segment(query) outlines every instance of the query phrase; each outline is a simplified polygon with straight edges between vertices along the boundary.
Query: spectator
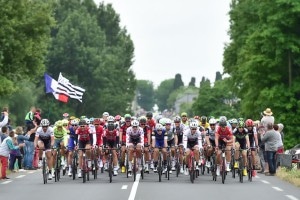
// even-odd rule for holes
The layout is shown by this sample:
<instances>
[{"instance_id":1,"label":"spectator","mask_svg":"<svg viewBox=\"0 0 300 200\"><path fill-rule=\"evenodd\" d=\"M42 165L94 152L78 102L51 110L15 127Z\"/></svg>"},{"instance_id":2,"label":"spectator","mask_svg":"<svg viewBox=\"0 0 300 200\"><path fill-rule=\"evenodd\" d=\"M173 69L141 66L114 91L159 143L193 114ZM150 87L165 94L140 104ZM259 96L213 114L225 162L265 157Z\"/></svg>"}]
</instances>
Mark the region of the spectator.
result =
<instances>
[{"instance_id":1,"label":"spectator","mask_svg":"<svg viewBox=\"0 0 300 200\"><path fill-rule=\"evenodd\" d=\"M34 116L36 112L36 108L34 107L35 106L31 107L30 111L26 114L25 118L26 130L27 131L32 130L30 129L34 128L34 123L33 125L34 117Z\"/></svg>"},{"instance_id":2,"label":"spectator","mask_svg":"<svg viewBox=\"0 0 300 200\"><path fill-rule=\"evenodd\" d=\"M34 114L34 120L39 127L42 118L41 117L41 109L40 108L36 108L36 112Z\"/></svg>"},{"instance_id":3,"label":"spectator","mask_svg":"<svg viewBox=\"0 0 300 200\"><path fill-rule=\"evenodd\" d=\"M8 121L8 112L4 110L3 109L1 117L0 128L6 125L7 125Z\"/></svg>"},{"instance_id":4,"label":"spectator","mask_svg":"<svg viewBox=\"0 0 300 200\"><path fill-rule=\"evenodd\" d=\"M1 127L0 138L0 144L1 144L3 140L4 142L4 140L8 135L8 128L6 126L2 126L4 127Z\"/></svg>"},{"instance_id":5,"label":"spectator","mask_svg":"<svg viewBox=\"0 0 300 200\"><path fill-rule=\"evenodd\" d=\"M13 138L15 134L14 130L9 133L9 136L5 138L3 142L1 143L0 148L0 161L2 164L1 172L2 176L1 179L9 179L6 175L6 171L8 164L8 157L11 150L13 150L20 149L18 148L24 146L24 144L19 144L18 146L14 146L13 142Z\"/></svg>"},{"instance_id":6,"label":"spectator","mask_svg":"<svg viewBox=\"0 0 300 200\"><path fill-rule=\"evenodd\" d=\"M267 126L267 131L262 135L261 139L265 144L265 150L268 163L269 167L269 172L264 174L267 176L274 176L276 173L276 154L278 147L278 142L280 139L279 135L276 132L273 128L273 124L272 123L268 123Z\"/></svg>"},{"instance_id":7,"label":"spectator","mask_svg":"<svg viewBox=\"0 0 300 200\"><path fill-rule=\"evenodd\" d=\"M274 124L275 119L274 118L273 113L270 108L266 108L265 112L264 110L263 112L263 116L261 120L262 125L264 126L265 130L267 130L267 124Z\"/></svg>"},{"instance_id":8,"label":"spectator","mask_svg":"<svg viewBox=\"0 0 300 200\"><path fill-rule=\"evenodd\" d=\"M282 153L284 153L284 135L283 131L284 125L281 123L279 123L278 126L278 132L280 133L283 146L282 147Z\"/></svg>"},{"instance_id":9,"label":"spectator","mask_svg":"<svg viewBox=\"0 0 300 200\"><path fill-rule=\"evenodd\" d=\"M33 167L33 160L35 151L34 146L34 144L35 132L37 128L37 124L34 122L33 121L33 126L30 130L31 134L30 132L29 139L27 140L25 140L24 157L24 166L25 170L34 170L37 169ZM28 130L27 132L29 132Z\"/></svg>"},{"instance_id":10,"label":"spectator","mask_svg":"<svg viewBox=\"0 0 300 200\"><path fill-rule=\"evenodd\" d=\"M256 122L258 141L258 145L259 149L258 153L260 160L260 162L261 170L257 172L260 173L264 173L265 171L265 167L267 166L267 160L265 160L266 155L265 157L264 154L265 156L265 150L264 152L265 147L263 142L261 141L261 137L264 132L264 129L262 125L261 127L260 121ZM268 168L266 169L267 171L268 169Z\"/></svg>"}]
</instances>

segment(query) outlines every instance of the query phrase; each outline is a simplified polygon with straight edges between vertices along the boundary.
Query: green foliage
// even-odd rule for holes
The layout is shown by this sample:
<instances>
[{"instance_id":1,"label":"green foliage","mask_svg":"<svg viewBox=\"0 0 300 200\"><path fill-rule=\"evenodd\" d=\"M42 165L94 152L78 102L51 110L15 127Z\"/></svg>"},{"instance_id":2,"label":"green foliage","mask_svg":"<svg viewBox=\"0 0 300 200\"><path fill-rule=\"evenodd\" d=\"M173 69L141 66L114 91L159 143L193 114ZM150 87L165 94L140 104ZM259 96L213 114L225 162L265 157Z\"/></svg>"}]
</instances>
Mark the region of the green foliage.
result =
<instances>
[{"instance_id":1,"label":"green foliage","mask_svg":"<svg viewBox=\"0 0 300 200\"><path fill-rule=\"evenodd\" d=\"M195 77L192 77L190 82L188 86L194 86L195 88L195 80L196 82Z\"/></svg>"},{"instance_id":2,"label":"green foliage","mask_svg":"<svg viewBox=\"0 0 300 200\"><path fill-rule=\"evenodd\" d=\"M295 0L286 1L282 0L268 1L259 1L255 3L251 0L245 0L243 1L233 1L230 13L230 22L231 24L229 33L231 39L231 43L226 45L224 53L224 71L230 75L233 87L236 88L237 94L240 99L241 112L243 115L257 119L259 113L267 107L272 108L275 116L275 121L285 124L285 146L290 147L299 142L299 131L295 122L300 120L298 110L299 89L300 81L299 77L300 71L299 63L300 43L299 32L300 18L300 2Z\"/></svg>"},{"instance_id":3,"label":"green foliage","mask_svg":"<svg viewBox=\"0 0 300 200\"><path fill-rule=\"evenodd\" d=\"M152 108L154 105L155 100L154 97L154 91L153 82L145 80L137 80L137 101L139 106L145 110L148 111L152 110Z\"/></svg>"},{"instance_id":4,"label":"green foliage","mask_svg":"<svg viewBox=\"0 0 300 200\"><path fill-rule=\"evenodd\" d=\"M52 1L48 1L38 0L34 1L24 0L16 0L12 1L6 0L2 0L0 3L0 11L1 15L0 22L1 26L0 33L0 92L0 96L11 94L18 91L18 87L17 82L21 80L28 80L36 82L37 78L43 74L45 68L44 63L45 53L46 55L50 36L50 28L54 25L54 20L52 16Z\"/></svg>"},{"instance_id":5,"label":"green foliage","mask_svg":"<svg viewBox=\"0 0 300 200\"><path fill-rule=\"evenodd\" d=\"M176 90L181 87L185 85L184 84L181 77L181 74L176 74L175 77L173 85L173 90Z\"/></svg>"},{"instance_id":6,"label":"green foliage","mask_svg":"<svg viewBox=\"0 0 300 200\"><path fill-rule=\"evenodd\" d=\"M163 81L162 81L158 87L155 91L155 96L157 104L159 108L159 110L164 110L169 108L167 104L167 100L171 92L173 91L174 79L168 79Z\"/></svg>"}]
</instances>

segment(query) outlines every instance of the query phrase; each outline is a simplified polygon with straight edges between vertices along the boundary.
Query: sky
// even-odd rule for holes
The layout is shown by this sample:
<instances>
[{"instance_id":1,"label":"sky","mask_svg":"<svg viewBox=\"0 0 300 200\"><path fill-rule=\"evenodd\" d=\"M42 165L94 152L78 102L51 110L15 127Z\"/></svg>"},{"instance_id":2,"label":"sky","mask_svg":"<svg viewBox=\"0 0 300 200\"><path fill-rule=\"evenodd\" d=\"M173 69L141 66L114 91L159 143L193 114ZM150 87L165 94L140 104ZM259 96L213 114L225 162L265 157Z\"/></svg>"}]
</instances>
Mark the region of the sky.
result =
<instances>
[{"instance_id":1,"label":"sky","mask_svg":"<svg viewBox=\"0 0 300 200\"><path fill-rule=\"evenodd\" d=\"M132 39L135 47L134 58L134 63L132 67L137 79L149 80L153 82L156 88L160 83L166 79L175 78L175 74L180 73L184 84L188 85L192 77L196 77L196 85L198 87L202 77L204 76L213 82L217 71L223 72L222 62L225 43L229 43L229 37L227 33L229 29L229 18L228 14L231 0L131 0L104 0L107 3L111 3L116 12L120 15L121 26L126 28ZM102 0L94 0L98 6Z\"/></svg>"}]
</instances>

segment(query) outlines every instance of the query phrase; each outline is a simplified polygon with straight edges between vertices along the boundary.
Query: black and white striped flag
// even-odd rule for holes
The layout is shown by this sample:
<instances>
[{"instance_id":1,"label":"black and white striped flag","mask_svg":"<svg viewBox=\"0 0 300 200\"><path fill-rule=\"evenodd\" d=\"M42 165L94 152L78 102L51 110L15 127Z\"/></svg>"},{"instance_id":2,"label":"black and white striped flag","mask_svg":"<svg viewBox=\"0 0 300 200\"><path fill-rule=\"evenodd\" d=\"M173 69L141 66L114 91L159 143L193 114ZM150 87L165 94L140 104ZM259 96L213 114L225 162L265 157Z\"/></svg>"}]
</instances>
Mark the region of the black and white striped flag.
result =
<instances>
[{"instance_id":1,"label":"black and white striped flag","mask_svg":"<svg viewBox=\"0 0 300 200\"><path fill-rule=\"evenodd\" d=\"M62 76L61 72L59 75L58 81L57 92L60 93L64 94L70 97L71 98L79 100L81 102L82 102L82 98L83 94L85 91L86 90L78 86L76 86L70 83L69 80Z\"/></svg>"}]
</instances>

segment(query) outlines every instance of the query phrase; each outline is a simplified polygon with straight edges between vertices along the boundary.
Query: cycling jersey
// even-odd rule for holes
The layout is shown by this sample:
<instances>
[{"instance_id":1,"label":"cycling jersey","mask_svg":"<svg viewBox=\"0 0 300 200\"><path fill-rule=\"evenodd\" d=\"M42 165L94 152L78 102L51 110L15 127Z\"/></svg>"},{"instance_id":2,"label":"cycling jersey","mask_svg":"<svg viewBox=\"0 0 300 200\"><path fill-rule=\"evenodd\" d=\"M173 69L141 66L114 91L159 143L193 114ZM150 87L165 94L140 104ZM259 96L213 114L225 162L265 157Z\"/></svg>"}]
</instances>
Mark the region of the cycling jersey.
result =
<instances>
[{"instance_id":1,"label":"cycling jersey","mask_svg":"<svg viewBox=\"0 0 300 200\"><path fill-rule=\"evenodd\" d=\"M255 140L254 135L257 135L256 127L252 127L252 129L247 128L248 132L249 140L250 143L250 147L255 147Z\"/></svg>"},{"instance_id":2,"label":"cycling jersey","mask_svg":"<svg viewBox=\"0 0 300 200\"><path fill-rule=\"evenodd\" d=\"M172 129L172 130L175 134L176 136L177 134L178 140L178 145L183 143L183 134L185 126L183 124L179 124L179 126L174 125L171 129Z\"/></svg>"},{"instance_id":3,"label":"cycling jersey","mask_svg":"<svg viewBox=\"0 0 300 200\"><path fill-rule=\"evenodd\" d=\"M241 132L239 128L235 128L237 129L234 129L233 134L235 138L236 142L238 142L240 144L240 148L242 149L246 149L246 139L248 136L248 130L245 128L244 127L242 131Z\"/></svg>"},{"instance_id":4,"label":"cycling jersey","mask_svg":"<svg viewBox=\"0 0 300 200\"><path fill-rule=\"evenodd\" d=\"M147 125L145 125L143 129L144 135L144 144L147 144L151 141L148 141L148 134L151 133L150 127Z\"/></svg>"},{"instance_id":5,"label":"cycling jersey","mask_svg":"<svg viewBox=\"0 0 300 200\"><path fill-rule=\"evenodd\" d=\"M102 137L104 133L104 130L102 126L100 125L96 126L95 125L96 140L96 145L101 146L103 144Z\"/></svg>"},{"instance_id":6,"label":"cycling jersey","mask_svg":"<svg viewBox=\"0 0 300 200\"><path fill-rule=\"evenodd\" d=\"M54 135L53 128L52 127L48 127L46 131L47 132L44 132L42 127L39 127L36 132L35 137L36 137L41 141L44 143L44 148L47 150L51 148L51 138L55 136Z\"/></svg>"},{"instance_id":7,"label":"cycling jersey","mask_svg":"<svg viewBox=\"0 0 300 200\"><path fill-rule=\"evenodd\" d=\"M230 140L232 137L232 133L229 127L226 126L225 129L222 129L222 128L220 125L217 129L216 133L214 134L219 136L219 140L222 140L226 138L228 140Z\"/></svg>"},{"instance_id":8,"label":"cycling jersey","mask_svg":"<svg viewBox=\"0 0 300 200\"><path fill-rule=\"evenodd\" d=\"M152 133L152 140L155 139L155 147L157 148L162 147L160 148L164 147L164 142L165 138L167 141L167 135L165 129L163 129L160 135L157 131L158 130L154 130Z\"/></svg>"},{"instance_id":9,"label":"cycling jersey","mask_svg":"<svg viewBox=\"0 0 300 200\"><path fill-rule=\"evenodd\" d=\"M82 128L78 128L76 131L76 134L79 135L79 141L89 141L91 140L90 135L92 133L88 127L87 127L83 129Z\"/></svg>"},{"instance_id":10,"label":"cycling jersey","mask_svg":"<svg viewBox=\"0 0 300 200\"><path fill-rule=\"evenodd\" d=\"M150 127L151 133L154 129L156 124L154 119L149 119L151 120L147 120L146 124Z\"/></svg>"},{"instance_id":11,"label":"cycling jersey","mask_svg":"<svg viewBox=\"0 0 300 200\"><path fill-rule=\"evenodd\" d=\"M126 123L120 127L120 132L122 133L121 138L122 136L122 143L126 143L126 135L127 127L128 129L131 125L129 123L128 127Z\"/></svg>"},{"instance_id":12,"label":"cycling jersey","mask_svg":"<svg viewBox=\"0 0 300 200\"><path fill-rule=\"evenodd\" d=\"M126 146L129 146L131 144L137 145L139 142L143 147L144 143L144 132L142 128L141 127L137 127L135 130L133 127L129 127L126 131Z\"/></svg>"},{"instance_id":13,"label":"cycling jersey","mask_svg":"<svg viewBox=\"0 0 300 200\"><path fill-rule=\"evenodd\" d=\"M188 148L190 149L194 147L196 145L198 145L200 149L201 147L202 149L201 136L201 132L198 130L197 129L195 133L192 133L190 129L184 132L184 137L183 142L184 148Z\"/></svg>"}]
</instances>

